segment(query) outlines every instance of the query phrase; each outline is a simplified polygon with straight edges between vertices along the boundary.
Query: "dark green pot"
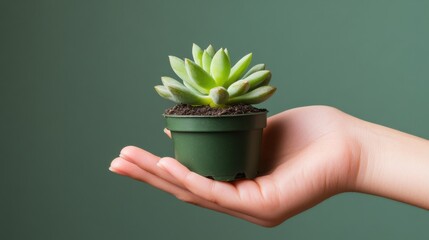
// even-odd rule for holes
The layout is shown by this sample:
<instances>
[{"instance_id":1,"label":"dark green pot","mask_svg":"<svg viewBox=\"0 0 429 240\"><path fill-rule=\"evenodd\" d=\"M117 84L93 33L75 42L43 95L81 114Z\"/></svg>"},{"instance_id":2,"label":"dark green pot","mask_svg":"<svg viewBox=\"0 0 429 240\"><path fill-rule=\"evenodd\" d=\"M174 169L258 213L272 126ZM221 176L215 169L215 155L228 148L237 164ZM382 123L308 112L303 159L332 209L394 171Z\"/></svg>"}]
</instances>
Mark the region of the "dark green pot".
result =
<instances>
[{"instance_id":1,"label":"dark green pot","mask_svg":"<svg viewBox=\"0 0 429 240\"><path fill-rule=\"evenodd\" d=\"M266 112L246 114L219 116L197 116L165 115L167 127L171 132L174 145L175 154L175 158L191 170L204 176L223 181L230 181L241 178L254 178L257 176L260 157L261 142L263 129L266 125Z\"/></svg>"}]
</instances>

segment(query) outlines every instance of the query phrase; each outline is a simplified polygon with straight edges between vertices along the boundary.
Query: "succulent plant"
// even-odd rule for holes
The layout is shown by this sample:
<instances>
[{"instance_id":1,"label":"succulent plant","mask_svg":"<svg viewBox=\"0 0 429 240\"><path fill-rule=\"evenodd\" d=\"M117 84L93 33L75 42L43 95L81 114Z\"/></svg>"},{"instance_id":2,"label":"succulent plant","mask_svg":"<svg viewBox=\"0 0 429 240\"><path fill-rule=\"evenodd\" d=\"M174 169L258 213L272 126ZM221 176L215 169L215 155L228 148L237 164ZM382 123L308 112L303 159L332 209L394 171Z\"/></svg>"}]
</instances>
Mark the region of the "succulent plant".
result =
<instances>
[{"instance_id":1,"label":"succulent plant","mask_svg":"<svg viewBox=\"0 0 429 240\"><path fill-rule=\"evenodd\" d=\"M210 44L204 51L197 45L193 43L192 52L194 61L186 58L183 60L174 56L169 56L170 64L173 70L183 83L169 77L161 77L163 85L155 86L155 89L160 96L173 102L194 105L209 105L212 107L221 107L234 104L256 104L264 101L274 94L276 88L268 84L271 78L271 72L265 69L265 64L257 64L245 73L252 59L252 52L242 57L232 68L228 50L221 48L215 52L214 48Z\"/></svg>"}]
</instances>

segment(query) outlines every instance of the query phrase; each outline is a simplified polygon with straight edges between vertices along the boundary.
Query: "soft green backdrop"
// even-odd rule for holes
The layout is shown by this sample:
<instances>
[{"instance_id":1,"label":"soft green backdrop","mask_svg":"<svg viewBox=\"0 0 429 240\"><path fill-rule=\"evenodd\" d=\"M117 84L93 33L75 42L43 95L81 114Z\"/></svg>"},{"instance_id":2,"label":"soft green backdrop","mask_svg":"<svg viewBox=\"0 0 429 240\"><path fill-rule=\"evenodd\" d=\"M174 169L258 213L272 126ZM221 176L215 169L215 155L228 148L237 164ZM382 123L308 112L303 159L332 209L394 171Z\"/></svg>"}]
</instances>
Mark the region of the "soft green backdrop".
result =
<instances>
[{"instance_id":1,"label":"soft green backdrop","mask_svg":"<svg viewBox=\"0 0 429 240\"><path fill-rule=\"evenodd\" d=\"M153 89L163 75L173 75L168 63L168 54L189 58L192 43L228 47L234 60L250 51L254 53L254 63L265 62L273 72L272 83L278 87L276 95L260 107L270 108L271 115L293 107L316 104L332 105L361 118L429 138L429 1L151 1L4 1L0 3L0 16L1 170L0 239L276 239L429 239L429 215L427 211L381 198L352 193L336 196L273 229L267 229L224 215L179 202L174 197L138 182L112 174L107 170L110 162L125 145L137 145L163 156L172 154L171 144L162 131L164 124L161 112L172 104L158 97Z\"/></svg>"}]
</instances>

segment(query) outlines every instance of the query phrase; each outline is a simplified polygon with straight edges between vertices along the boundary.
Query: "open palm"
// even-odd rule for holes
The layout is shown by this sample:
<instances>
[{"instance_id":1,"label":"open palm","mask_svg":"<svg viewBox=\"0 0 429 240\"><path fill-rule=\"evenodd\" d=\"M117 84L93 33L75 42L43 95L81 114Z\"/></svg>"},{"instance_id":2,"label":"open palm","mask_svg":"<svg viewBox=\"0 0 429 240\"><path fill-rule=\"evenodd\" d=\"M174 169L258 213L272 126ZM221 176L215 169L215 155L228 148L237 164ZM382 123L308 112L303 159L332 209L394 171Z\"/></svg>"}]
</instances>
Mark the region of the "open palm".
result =
<instances>
[{"instance_id":1,"label":"open palm","mask_svg":"<svg viewBox=\"0 0 429 240\"><path fill-rule=\"evenodd\" d=\"M267 127L264 131L263 140L263 160L261 164L262 175L252 180L239 180L232 182L222 182L209 179L190 171L173 158L160 158L142 149L130 146L122 149L120 156L112 161L110 170L146 183L172 194L182 201L229 214L263 226L274 226L293 216L338 193L351 190L355 180L359 163L358 156L359 152L358 147L353 137L353 117L331 107L319 106L312 106L289 110L276 115L269 118Z\"/></svg>"}]
</instances>

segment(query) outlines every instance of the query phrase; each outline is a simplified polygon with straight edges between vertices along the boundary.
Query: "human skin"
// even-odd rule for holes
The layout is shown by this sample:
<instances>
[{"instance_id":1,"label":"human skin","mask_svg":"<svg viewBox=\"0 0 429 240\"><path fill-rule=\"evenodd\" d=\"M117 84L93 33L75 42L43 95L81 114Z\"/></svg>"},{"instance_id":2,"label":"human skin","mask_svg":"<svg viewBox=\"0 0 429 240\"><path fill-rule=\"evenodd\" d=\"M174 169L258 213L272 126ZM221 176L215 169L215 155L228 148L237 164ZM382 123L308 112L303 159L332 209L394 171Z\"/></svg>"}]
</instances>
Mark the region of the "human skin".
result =
<instances>
[{"instance_id":1,"label":"human skin","mask_svg":"<svg viewBox=\"0 0 429 240\"><path fill-rule=\"evenodd\" d=\"M232 182L222 182L209 179L190 171L176 160L168 157L161 158L137 147L129 146L122 149L119 157L113 160L109 169L113 172L144 182L172 194L182 201L221 212L267 227L273 227L334 195L346 192L361 192L381 196L414 205L429 210L429 141L395 130L361 120L334 108L325 106L310 106L285 111L269 118L268 123L263 135L262 158L263 174L252 180L240 180Z\"/></svg>"}]
</instances>

